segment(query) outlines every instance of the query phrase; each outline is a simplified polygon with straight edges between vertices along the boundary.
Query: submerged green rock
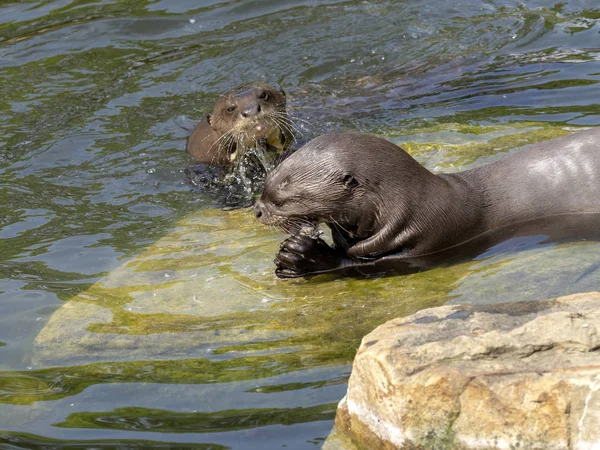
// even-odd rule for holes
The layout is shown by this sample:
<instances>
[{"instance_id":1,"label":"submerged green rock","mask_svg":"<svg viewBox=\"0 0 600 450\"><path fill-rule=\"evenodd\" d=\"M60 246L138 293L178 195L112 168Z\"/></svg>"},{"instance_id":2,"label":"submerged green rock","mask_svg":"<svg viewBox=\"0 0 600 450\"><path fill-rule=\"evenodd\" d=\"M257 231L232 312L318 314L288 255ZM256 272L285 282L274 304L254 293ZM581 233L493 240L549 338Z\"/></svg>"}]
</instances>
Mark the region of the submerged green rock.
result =
<instances>
[{"instance_id":1,"label":"submerged green rock","mask_svg":"<svg viewBox=\"0 0 600 450\"><path fill-rule=\"evenodd\" d=\"M202 357L231 352L300 348L309 346L318 353L345 355L348 363L361 335L391 315L403 315L447 300L449 284L445 278L456 279L455 268L430 271L426 277L417 275L400 278L383 278L371 280L340 279L318 277L311 280L283 281L276 279L273 272L272 260L282 235L274 233L254 221L250 211L210 211L200 212L180 222L174 231L157 242L137 258L125 263L103 279L62 306L37 336L32 360L34 364L61 364L101 361L132 361L149 359ZM328 340L332 346L322 346Z\"/></svg>"}]
</instances>

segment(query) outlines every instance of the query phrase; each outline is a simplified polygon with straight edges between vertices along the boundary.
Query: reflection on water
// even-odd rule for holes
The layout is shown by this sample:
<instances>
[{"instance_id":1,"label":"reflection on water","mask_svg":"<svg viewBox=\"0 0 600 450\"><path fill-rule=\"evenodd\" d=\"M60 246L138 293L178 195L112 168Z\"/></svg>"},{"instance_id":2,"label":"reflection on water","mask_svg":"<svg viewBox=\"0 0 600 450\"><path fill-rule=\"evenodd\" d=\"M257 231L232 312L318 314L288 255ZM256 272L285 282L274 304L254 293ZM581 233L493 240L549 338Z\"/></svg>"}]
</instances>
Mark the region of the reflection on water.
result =
<instances>
[{"instance_id":1,"label":"reflection on water","mask_svg":"<svg viewBox=\"0 0 600 450\"><path fill-rule=\"evenodd\" d=\"M527 250L517 253L498 250L484 259L406 276L371 280L319 278L287 282L274 280L271 260L282 236L255 223L249 210L223 211L210 192L193 192L185 181L187 125L203 118L220 92L255 79L286 88L291 115L306 139L327 130L358 130L382 135L402 144L429 169L451 171L489 161L526 142L555 137L579 126L599 126L600 9L593 0L559 2L499 0L417 1L316 1L309 0L232 2L174 0L125 2L56 0L0 4L0 282L0 447L29 448L139 448L318 448L329 432L336 403L343 396L349 367L361 337L384 320L450 301L497 302L530 299L600 288L596 243L550 245L530 243Z\"/></svg>"}]
</instances>

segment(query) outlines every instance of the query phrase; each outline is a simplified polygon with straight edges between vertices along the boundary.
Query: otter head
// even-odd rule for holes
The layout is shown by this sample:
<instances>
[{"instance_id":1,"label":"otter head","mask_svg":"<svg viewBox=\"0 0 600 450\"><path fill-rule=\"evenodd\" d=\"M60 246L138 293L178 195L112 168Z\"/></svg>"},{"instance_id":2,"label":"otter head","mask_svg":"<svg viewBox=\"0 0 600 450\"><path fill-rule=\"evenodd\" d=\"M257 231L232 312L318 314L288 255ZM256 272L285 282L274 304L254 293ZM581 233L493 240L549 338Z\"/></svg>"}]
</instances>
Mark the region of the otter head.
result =
<instances>
[{"instance_id":1,"label":"otter head","mask_svg":"<svg viewBox=\"0 0 600 450\"><path fill-rule=\"evenodd\" d=\"M351 133L332 133L314 139L281 163L267 178L263 194L254 207L255 217L264 224L275 226L293 234L298 234L299 229L319 223L325 223L333 229L335 242L345 247L349 256L372 256L396 250L399 246L406 247L415 233L410 224L414 217L430 210L426 200L436 177L395 144L373 136Z\"/></svg>"},{"instance_id":2,"label":"otter head","mask_svg":"<svg viewBox=\"0 0 600 450\"><path fill-rule=\"evenodd\" d=\"M354 139L361 135L333 133L316 138L287 158L268 176L261 198L255 204L254 210L256 218L263 224L274 226L292 234L297 234L302 227L324 223L343 231L350 237L354 238L369 234L377 217L377 209L378 197L373 195L372 180L357 168L361 163L361 150Z\"/></svg>"},{"instance_id":3,"label":"otter head","mask_svg":"<svg viewBox=\"0 0 600 450\"><path fill-rule=\"evenodd\" d=\"M264 140L272 147L282 152L292 139L290 123L286 111L286 97L283 91L279 91L263 83L253 82L236 88L222 96L217 102L211 115L207 117L208 122L219 138L219 145L227 150L230 160L235 160L237 151L240 147L250 148L255 146L260 140Z\"/></svg>"}]
</instances>

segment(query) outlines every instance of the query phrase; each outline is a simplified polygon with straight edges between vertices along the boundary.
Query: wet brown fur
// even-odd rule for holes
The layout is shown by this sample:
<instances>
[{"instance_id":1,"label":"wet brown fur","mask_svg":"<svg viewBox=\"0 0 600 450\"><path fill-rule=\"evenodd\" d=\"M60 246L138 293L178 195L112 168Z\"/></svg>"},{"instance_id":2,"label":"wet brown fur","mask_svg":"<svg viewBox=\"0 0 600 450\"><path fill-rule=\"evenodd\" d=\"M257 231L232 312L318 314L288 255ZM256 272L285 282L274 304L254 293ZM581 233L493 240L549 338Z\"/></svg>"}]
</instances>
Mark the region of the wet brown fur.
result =
<instances>
[{"instance_id":1,"label":"wet brown fur","mask_svg":"<svg viewBox=\"0 0 600 450\"><path fill-rule=\"evenodd\" d=\"M286 98L285 93L263 83L253 82L233 89L220 97L214 106L213 113L195 127L187 142L187 151L189 155L200 163L215 165L231 165L240 155L240 150L256 146L259 140L265 140L272 150L280 154L289 146L293 139L291 125L286 110Z\"/></svg>"}]
</instances>

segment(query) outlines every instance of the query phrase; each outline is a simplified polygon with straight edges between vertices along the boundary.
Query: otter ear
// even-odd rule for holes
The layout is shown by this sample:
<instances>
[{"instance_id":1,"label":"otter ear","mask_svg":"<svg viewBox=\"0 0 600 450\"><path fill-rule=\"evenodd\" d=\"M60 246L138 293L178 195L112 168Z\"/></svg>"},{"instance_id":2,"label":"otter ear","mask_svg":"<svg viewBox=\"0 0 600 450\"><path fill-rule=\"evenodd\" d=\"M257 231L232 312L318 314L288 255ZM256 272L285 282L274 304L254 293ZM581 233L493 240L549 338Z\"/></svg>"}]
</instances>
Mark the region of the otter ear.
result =
<instances>
[{"instance_id":1,"label":"otter ear","mask_svg":"<svg viewBox=\"0 0 600 450\"><path fill-rule=\"evenodd\" d=\"M211 120L211 115L207 115L206 118L207 121L209 125L212 125Z\"/></svg>"},{"instance_id":2,"label":"otter ear","mask_svg":"<svg viewBox=\"0 0 600 450\"><path fill-rule=\"evenodd\" d=\"M358 182L351 173L345 173L342 177L342 182L345 188L349 190L351 190L358 186Z\"/></svg>"}]
</instances>

